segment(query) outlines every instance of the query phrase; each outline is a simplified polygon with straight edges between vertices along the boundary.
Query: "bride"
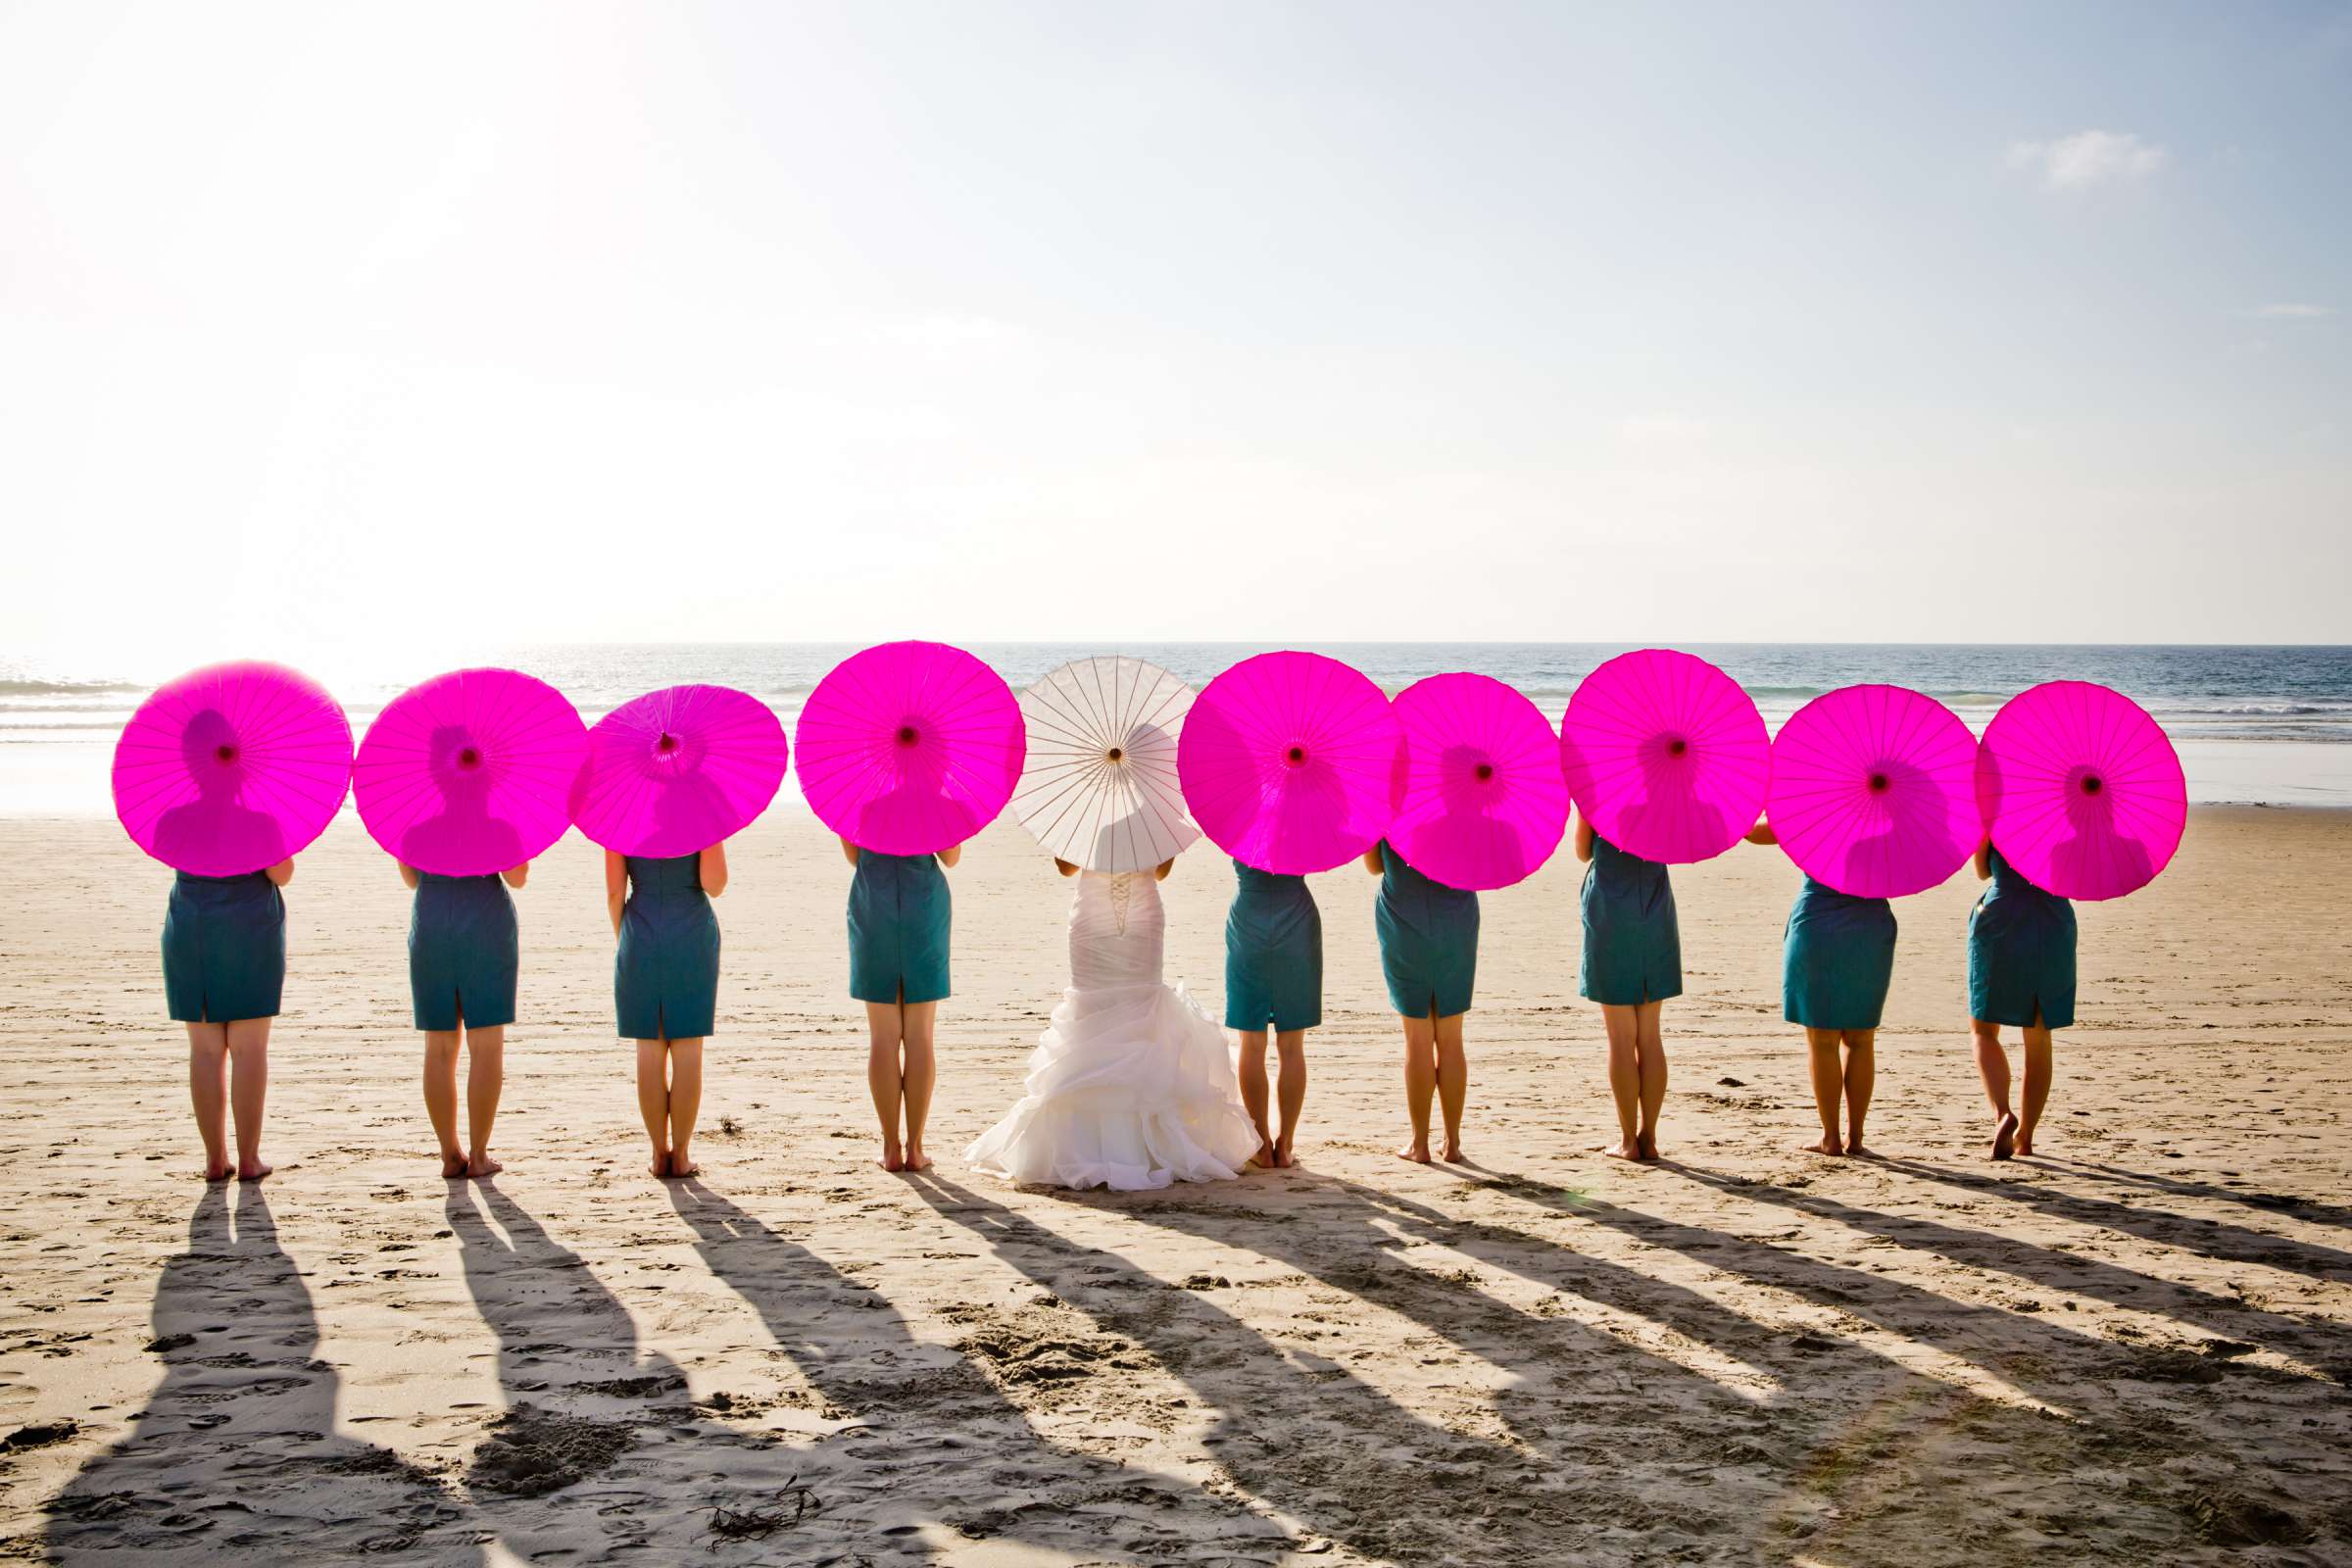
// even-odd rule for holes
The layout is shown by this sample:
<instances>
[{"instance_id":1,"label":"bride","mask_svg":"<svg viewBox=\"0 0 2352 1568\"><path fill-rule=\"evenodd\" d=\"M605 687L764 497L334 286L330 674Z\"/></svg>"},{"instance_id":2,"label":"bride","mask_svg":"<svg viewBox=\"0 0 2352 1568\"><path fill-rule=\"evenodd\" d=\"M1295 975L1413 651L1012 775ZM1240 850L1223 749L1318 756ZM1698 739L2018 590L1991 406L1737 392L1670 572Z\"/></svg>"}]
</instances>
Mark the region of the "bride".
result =
<instances>
[{"instance_id":1,"label":"bride","mask_svg":"<svg viewBox=\"0 0 2352 1568\"><path fill-rule=\"evenodd\" d=\"M1005 1117L969 1147L966 1157L979 1169L1024 1184L1138 1190L1165 1187L1172 1182L1235 1178L1261 1142L1239 1095L1223 1031L1182 989L1162 983L1164 914L1156 884L1170 872L1172 859L1148 872L1097 872L1056 859L1062 875L1079 877L1068 923L1072 980L1030 1060L1025 1094Z\"/></svg>"}]
</instances>

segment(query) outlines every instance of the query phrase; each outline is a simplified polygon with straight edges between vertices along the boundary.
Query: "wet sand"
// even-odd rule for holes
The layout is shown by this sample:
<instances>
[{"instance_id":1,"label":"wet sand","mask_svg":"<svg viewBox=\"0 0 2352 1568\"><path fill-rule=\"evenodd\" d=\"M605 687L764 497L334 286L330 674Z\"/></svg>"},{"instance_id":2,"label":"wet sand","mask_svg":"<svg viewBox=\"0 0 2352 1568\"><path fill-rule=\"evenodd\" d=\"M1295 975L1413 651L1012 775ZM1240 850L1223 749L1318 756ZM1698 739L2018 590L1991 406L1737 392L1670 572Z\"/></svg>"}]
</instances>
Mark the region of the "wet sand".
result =
<instances>
[{"instance_id":1,"label":"wet sand","mask_svg":"<svg viewBox=\"0 0 2352 1568\"><path fill-rule=\"evenodd\" d=\"M625 1049L610 1038L610 950L596 851L574 838L542 860L520 896L526 961L493 1183L442 1182L416 1092L398 876L347 818L302 860L288 895L293 966L273 1047L269 1183L206 1189L184 1102L184 1036L165 1018L155 940L168 879L105 821L0 821L16 891L0 916L0 1035L26 1087L0 1143L18 1197L0 1227L0 1546L31 1560L854 1563L2320 1563L2352 1560L2352 813L2199 809L2179 862L2145 894L2082 910L2081 1026L2060 1036L2058 1086L2034 1159L1993 1166L1965 1027L1963 926L1972 880L1906 901L1867 1162L1817 1158L1801 1048L1777 999L1780 925L1797 877L1776 851L1677 871L1689 992L1665 1013L1675 1077L1657 1168L1609 1161L1597 1011L1575 997L1574 863L1486 900L1464 1170L1402 1164L1397 1057L1360 872L1317 878L1329 961L1298 1170L1132 1197L1007 1190L963 1168L958 1152L1015 1097L1024 1054L1062 980L1065 885L1017 828L993 828L956 869L956 997L945 1006L932 1173L877 1171L841 926L849 867L807 818L777 811L732 845L722 989L695 1183L648 1179ZM1230 869L1204 845L1169 880L1170 973L1215 1004Z\"/></svg>"}]
</instances>

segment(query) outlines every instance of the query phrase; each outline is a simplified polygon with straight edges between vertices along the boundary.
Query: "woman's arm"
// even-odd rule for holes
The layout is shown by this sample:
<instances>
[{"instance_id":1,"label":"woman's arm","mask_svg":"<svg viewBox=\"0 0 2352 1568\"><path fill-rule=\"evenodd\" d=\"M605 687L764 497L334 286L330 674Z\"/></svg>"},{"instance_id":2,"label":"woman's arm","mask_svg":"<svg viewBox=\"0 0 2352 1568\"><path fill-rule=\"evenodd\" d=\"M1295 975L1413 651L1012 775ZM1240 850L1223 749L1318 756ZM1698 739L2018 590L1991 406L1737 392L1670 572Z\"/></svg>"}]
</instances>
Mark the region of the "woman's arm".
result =
<instances>
[{"instance_id":1,"label":"woman's arm","mask_svg":"<svg viewBox=\"0 0 2352 1568\"><path fill-rule=\"evenodd\" d=\"M420 873L414 867L405 862L396 862L402 880L407 889L416 890L420 884Z\"/></svg>"},{"instance_id":2,"label":"woman's arm","mask_svg":"<svg viewBox=\"0 0 2352 1568\"><path fill-rule=\"evenodd\" d=\"M1057 857L1054 859L1059 875L1066 877L1072 876L1078 873L1080 867Z\"/></svg>"},{"instance_id":3,"label":"woman's arm","mask_svg":"<svg viewBox=\"0 0 2352 1568\"><path fill-rule=\"evenodd\" d=\"M726 890L729 876L723 841L700 851L698 865L698 878L705 895L716 898Z\"/></svg>"},{"instance_id":4,"label":"woman's arm","mask_svg":"<svg viewBox=\"0 0 2352 1568\"><path fill-rule=\"evenodd\" d=\"M294 859L289 858L266 869L266 874L273 884L281 888L290 882L294 873Z\"/></svg>"},{"instance_id":5,"label":"woman's arm","mask_svg":"<svg viewBox=\"0 0 2352 1568\"><path fill-rule=\"evenodd\" d=\"M514 889L521 889L526 883L531 862L526 860L501 873L508 887Z\"/></svg>"},{"instance_id":6,"label":"woman's arm","mask_svg":"<svg viewBox=\"0 0 2352 1568\"><path fill-rule=\"evenodd\" d=\"M942 866L951 868L956 865L960 859L961 844L956 844L937 853L937 859Z\"/></svg>"},{"instance_id":7,"label":"woman's arm","mask_svg":"<svg viewBox=\"0 0 2352 1568\"><path fill-rule=\"evenodd\" d=\"M1173 858L1157 865L1154 872L1155 880L1164 881L1169 874L1175 861Z\"/></svg>"},{"instance_id":8,"label":"woman's arm","mask_svg":"<svg viewBox=\"0 0 2352 1568\"><path fill-rule=\"evenodd\" d=\"M1746 842L1764 846L1777 845L1779 841L1767 818L1761 818L1744 836Z\"/></svg>"},{"instance_id":9,"label":"woman's arm","mask_svg":"<svg viewBox=\"0 0 2352 1568\"><path fill-rule=\"evenodd\" d=\"M1380 847L1376 845L1364 852L1361 862L1368 873L1376 876L1385 874L1385 864Z\"/></svg>"},{"instance_id":10,"label":"woman's arm","mask_svg":"<svg viewBox=\"0 0 2352 1568\"><path fill-rule=\"evenodd\" d=\"M1591 862L1594 854L1594 830L1591 822L1580 809L1576 814L1574 833L1574 852L1580 861Z\"/></svg>"},{"instance_id":11,"label":"woman's arm","mask_svg":"<svg viewBox=\"0 0 2352 1568\"><path fill-rule=\"evenodd\" d=\"M859 862L859 849L846 838L838 836L846 859L855 866Z\"/></svg>"},{"instance_id":12,"label":"woman's arm","mask_svg":"<svg viewBox=\"0 0 2352 1568\"><path fill-rule=\"evenodd\" d=\"M605 854L606 893L610 919L616 939L620 929L627 889L627 866L623 856L608 850Z\"/></svg>"},{"instance_id":13,"label":"woman's arm","mask_svg":"<svg viewBox=\"0 0 2352 1568\"><path fill-rule=\"evenodd\" d=\"M1988 880L1991 874L1989 838L1985 837L1980 844L1974 854L1973 862L1975 871L1980 880Z\"/></svg>"}]
</instances>

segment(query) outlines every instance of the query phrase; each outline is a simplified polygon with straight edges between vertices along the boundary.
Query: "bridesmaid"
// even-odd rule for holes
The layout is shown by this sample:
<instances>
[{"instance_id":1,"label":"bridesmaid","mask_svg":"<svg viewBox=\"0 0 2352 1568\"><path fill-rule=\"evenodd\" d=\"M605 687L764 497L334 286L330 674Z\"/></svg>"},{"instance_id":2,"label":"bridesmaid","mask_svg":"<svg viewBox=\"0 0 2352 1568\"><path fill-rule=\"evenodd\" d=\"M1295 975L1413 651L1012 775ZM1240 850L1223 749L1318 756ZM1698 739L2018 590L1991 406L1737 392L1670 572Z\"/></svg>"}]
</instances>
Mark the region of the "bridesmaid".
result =
<instances>
[{"instance_id":1,"label":"bridesmaid","mask_svg":"<svg viewBox=\"0 0 2352 1568\"><path fill-rule=\"evenodd\" d=\"M273 1170L260 1155L271 1019L279 1013L286 959L283 888L294 874L291 857L264 870L220 878L176 871L162 932L162 954L169 1016L186 1024L190 1046L190 1094L205 1155L205 1180L260 1181ZM227 1123L233 1108L237 1154L232 1164L227 1152Z\"/></svg>"},{"instance_id":2,"label":"bridesmaid","mask_svg":"<svg viewBox=\"0 0 2352 1568\"><path fill-rule=\"evenodd\" d=\"M728 873L723 842L679 858L649 858L605 852L608 909L617 939L614 978L618 1035L635 1041L639 1108L652 1145L651 1174L659 1178L686 1178L700 1172L689 1152L702 1091L704 1042L713 1031L721 935L709 900L725 892Z\"/></svg>"},{"instance_id":3,"label":"bridesmaid","mask_svg":"<svg viewBox=\"0 0 2352 1568\"><path fill-rule=\"evenodd\" d=\"M2052 1031L2072 1025L2076 996L2077 921L2071 903L2029 882L1986 840L1975 854L1975 870L1989 885L1971 913L1969 929L1969 999L1977 1062L1997 1122L1990 1152L1996 1161L2033 1153L2033 1138L2054 1077ZM2024 1067L2022 1115L2011 1112L2011 1068L1999 1036L2003 1024L2020 1028Z\"/></svg>"},{"instance_id":4,"label":"bridesmaid","mask_svg":"<svg viewBox=\"0 0 2352 1568\"><path fill-rule=\"evenodd\" d=\"M1598 834L1580 810L1575 827L1575 852L1589 865L1580 896L1583 935L1580 995L1601 1004L1607 1040L1607 1073L1621 1130L1620 1144L1603 1152L1628 1160L1655 1160L1658 1156L1656 1131L1669 1075L1661 1034L1662 1002L1682 995L1679 926L1667 866L1624 853Z\"/></svg>"},{"instance_id":5,"label":"bridesmaid","mask_svg":"<svg viewBox=\"0 0 2352 1568\"><path fill-rule=\"evenodd\" d=\"M518 967L518 925L510 890L524 887L530 863L526 860L499 874L458 877L422 872L403 862L398 866L404 883L415 892L409 940L414 1024L425 1037L423 1091L428 1116L438 1139L444 1178L485 1178L504 1168L489 1152L491 1131L503 1086L504 1028L514 1021ZM469 1143L461 1147L456 1134L458 1096L456 1066L462 1041L468 1056L466 1099Z\"/></svg>"},{"instance_id":6,"label":"bridesmaid","mask_svg":"<svg viewBox=\"0 0 2352 1568\"><path fill-rule=\"evenodd\" d=\"M1817 1153L1867 1156L1863 1129L1875 1080L1875 1038L1890 982L1897 924L1887 900L1844 895L1807 875L1788 916L1784 944L1784 1006L1786 1019L1805 1028L1811 1083L1823 1131L1821 1141L1804 1147ZM1779 842L1768 821L1760 821L1746 836L1749 843L1771 845ZM1840 1098L1844 1102L1845 1131L1841 1141L1838 1116Z\"/></svg>"},{"instance_id":7,"label":"bridesmaid","mask_svg":"<svg viewBox=\"0 0 2352 1568\"><path fill-rule=\"evenodd\" d=\"M1260 1149L1252 1160L1261 1167L1287 1168L1295 1164L1294 1141L1306 1088L1304 1032L1319 1025L1322 982L1322 937L1319 910L1303 876L1265 872L1234 859L1237 885L1226 927L1225 1026L1239 1033L1238 1078L1241 1095L1259 1135ZM1279 1054L1278 1098L1280 1133L1269 1129L1265 1056L1270 1025Z\"/></svg>"},{"instance_id":8,"label":"bridesmaid","mask_svg":"<svg viewBox=\"0 0 2352 1568\"><path fill-rule=\"evenodd\" d=\"M1363 855L1365 870L1383 878L1375 912L1385 977L1393 1004L1404 1021L1406 1099L1413 1139L1396 1153L1406 1160L1430 1163L1429 1123L1433 1093L1442 1102L1446 1133L1445 1161L1464 1162L1459 1131L1467 1086L1461 1022L1472 1002L1479 924L1477 893L1446 886L1423 875L1384 841Z\"/></svg>"},{"instance_id":9,"label":"bridesmaid","mask_svg":"<svg viewBox=\"0 0 2352 1568\"><path fill-rule=\"evenodd\" d=\"M951 893L942 869L958 863L960 845L931 855L898 856L862 849L842 838L843 853L856 869L848 904L852 997L864 1004L869 1031L868 1083L883 1136L879 1165L888 1172L928 1169L932 1163L922 1145L936 1076L935 1024L938 1003L950 996Z\"/></svg>"}]
</instances>

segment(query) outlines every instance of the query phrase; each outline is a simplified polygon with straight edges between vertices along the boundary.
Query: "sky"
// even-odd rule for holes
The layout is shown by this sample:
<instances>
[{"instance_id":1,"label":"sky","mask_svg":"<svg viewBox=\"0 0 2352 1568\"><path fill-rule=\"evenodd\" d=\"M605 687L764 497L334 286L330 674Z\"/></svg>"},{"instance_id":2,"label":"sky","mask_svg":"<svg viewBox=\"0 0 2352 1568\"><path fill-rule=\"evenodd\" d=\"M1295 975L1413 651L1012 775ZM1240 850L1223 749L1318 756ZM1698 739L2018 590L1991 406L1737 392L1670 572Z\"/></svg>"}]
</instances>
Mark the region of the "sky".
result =
<instances>
[{"instance_id":1,"label":"sky","mask_svg":"<svg viewBox=\"0 0 2352 1568\"><path fill-rule=\"evenodd\" d=\"M122 6L56 0L0 6L0 564L10 591L0 649L282 657L318 644L576 640L2352 641L2352 5L1678 5L1260 3Z\"/></svg>"}]
</instances>

